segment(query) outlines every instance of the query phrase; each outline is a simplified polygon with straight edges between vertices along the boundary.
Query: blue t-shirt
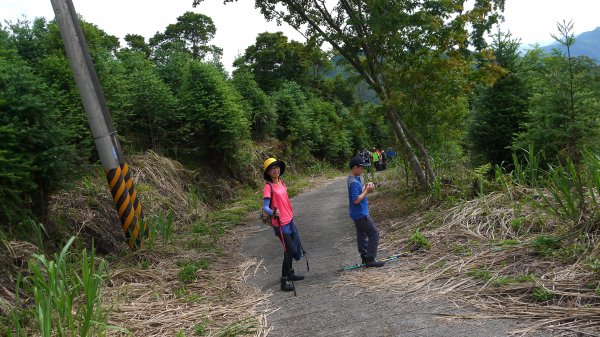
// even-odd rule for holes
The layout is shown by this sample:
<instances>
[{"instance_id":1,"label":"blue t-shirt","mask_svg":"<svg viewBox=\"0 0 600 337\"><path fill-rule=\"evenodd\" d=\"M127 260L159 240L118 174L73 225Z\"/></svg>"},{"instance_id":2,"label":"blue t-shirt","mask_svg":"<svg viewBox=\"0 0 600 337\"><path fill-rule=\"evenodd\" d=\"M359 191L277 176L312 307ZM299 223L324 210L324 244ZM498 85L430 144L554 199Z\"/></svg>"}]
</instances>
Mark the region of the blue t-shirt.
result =
<instances>
[{"instance_id":1,"label":"blue t-shirt","mask_svg":"<svg viewBox=\"0 0 600 337\"><path fill-rule=\"evenodd\" d=\"M366 196L362 199L360 203L355 205L354 202L359 196L362 193L363 189L362 183L359 177L351 175L347 178L348 193L349 199L349 209L350 217L354 220L356 220L366 216L368 216L368 201Z\"/></svg>"}]
</instances>

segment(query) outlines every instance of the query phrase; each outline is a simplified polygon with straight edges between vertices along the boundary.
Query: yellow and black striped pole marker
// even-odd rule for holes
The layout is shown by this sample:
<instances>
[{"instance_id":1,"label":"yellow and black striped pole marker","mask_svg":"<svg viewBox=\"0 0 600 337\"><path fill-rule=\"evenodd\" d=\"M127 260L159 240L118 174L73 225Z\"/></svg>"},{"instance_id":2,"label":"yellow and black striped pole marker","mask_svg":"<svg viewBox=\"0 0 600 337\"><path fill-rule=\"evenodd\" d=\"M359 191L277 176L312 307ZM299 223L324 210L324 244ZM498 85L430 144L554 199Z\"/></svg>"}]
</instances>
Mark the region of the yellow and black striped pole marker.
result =
<instances>
[{"instance_id":1,"label":"yellow and black striped pole marker","mask_svg":"<svg viewBox=\"0 0 600 337\"><path fill-rule=\"evenodd\" d=\"M128 245L133 250L140 248L148 234L147 226L143 221L141 206L134 188L129 169L124 158L98 78L86 44L84 36L71 0L51 0L60 32L81 98L100 159L106 173L109 185Z\"/></svg>"},{"instance_id":2,"label":"yellow and black striped pole marker","mask_svg":"<svg viewBox=\"0 0 600 337\"><path fill-rule=\"evenodd\" d=\"M137 222L136 227L138 227L138 231L144 238L148 238L149 232L144 216L142 209L141 203L137 195L131 172L127 163L125 162L120 165L122 172L123 177L132 203L133 209L135 210ZM139 244L143 244L142 240Z\"/></svg>"},{"instance_id":3,"label":"yellow and black striped pole marker","mask_svg":"<svg viewBox=\"0 0 600 337\"><path fill-rule=\"evenodd\" d=\"M137 215L132 203L128 188L123 176L121 168L118 167L107 172L107 177L112 196L115 203L121 224L127 240L128 246L132 249L141 246L141 241L139 224Z\"/></svg>"}]
</instances>

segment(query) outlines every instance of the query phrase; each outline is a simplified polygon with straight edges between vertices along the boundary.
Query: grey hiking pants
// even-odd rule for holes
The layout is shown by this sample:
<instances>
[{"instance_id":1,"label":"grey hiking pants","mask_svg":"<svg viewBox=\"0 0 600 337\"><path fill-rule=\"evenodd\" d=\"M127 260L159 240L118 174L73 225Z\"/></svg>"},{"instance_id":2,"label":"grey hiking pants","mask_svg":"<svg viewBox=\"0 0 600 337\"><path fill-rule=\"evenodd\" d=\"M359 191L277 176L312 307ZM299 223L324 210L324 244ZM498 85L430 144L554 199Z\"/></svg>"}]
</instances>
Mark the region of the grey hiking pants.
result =
<instances>
[{"instance_id":1,"label":"grey hiking pants","mask_svg":"<svg viewBox=\"0 0 600 337\"><path fill-rule=\"evenodd\" d=\"M357 234L357 242L358 250L360 254L368 257L376 257L379 240L379 232L374 223L370 215L354 220L355 225Z\"/></svg>"}]
</instances>

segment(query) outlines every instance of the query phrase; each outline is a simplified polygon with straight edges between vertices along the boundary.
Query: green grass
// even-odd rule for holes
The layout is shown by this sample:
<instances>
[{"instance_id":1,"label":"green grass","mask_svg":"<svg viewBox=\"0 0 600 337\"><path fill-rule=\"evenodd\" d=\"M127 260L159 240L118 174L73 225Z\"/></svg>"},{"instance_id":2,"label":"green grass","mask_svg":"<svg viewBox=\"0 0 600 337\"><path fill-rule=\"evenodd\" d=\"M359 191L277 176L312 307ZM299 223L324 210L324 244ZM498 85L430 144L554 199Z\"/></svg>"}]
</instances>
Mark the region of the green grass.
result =
<instances>
[{"instance_id":1,"label":"green grass","mask_svg":"<svg viewBox=\"0 0 600 337\"><path fill-rule=\"evenodd\" d=\"M32 295L34 304L31 315L37 326L32 327L35 333L43 337L57 336L91 336L102 335L107 328L106 319L101 306L101 290L106 263L102 258L97 260L93 249L89 252L84 248L80 254L70 254L69 250L76 238L72 237L62 249L54 255L54 259L49 259L42 255L34 254L28 265L28 273L21 283L20 278L17 284L17 301L21 290L18 286L23 285L22 291ZM23 320L27 318L28 312L12 312L12 332L9 330L8 336L25 336Z\"/></svg>"},{"instance_id":2,"label":"green grass","mask_svg":"<svg viewBox=\"0 0 600 337\"><path fill-rule=\"evenodd\" d=\"M188 293L188 291L185 287L181 287L177 289L176 288L174 293L177 298L181 298L185 297Z\"/></svg>"},{"instance_id":3,"label":"green grass","mask_svg":"<svg viewBox=\"0 0 600 337\"><path fill-rule=\"evenodd\" d=\"M525 275L503 276L496 277L491 279L490 282L491 285L497 287L505 286L506 285L520 283L531 282L535 281L535 276L531 274L525 274Z\"/></svg>"},{"instance_id":4,"label":"green grass","mask_svg":"<svg viewBox=\"0 0 600 337\"><path fill-rule=\"evenodd\" d=\"M555 294L543 287L535 287L531 295L534 300L540 302L545 302L551 300L555 297Z\"/></svg>"},{"instance_id":5,"label":"green grass","mask_svg":"<svg viewBox=\"0 0 600 337\"><path fill-rule=\"evenodd\" d=\"M467 273L467 275L472 277L476 279L486 280L486 281L491 279L492 277L492 275L490 271L478 268L478 269L469 270Z\"/></svg>"},{"instance_id":6,"label":"green grass","mask_svg":"<svg viewBox=\"0 0 600 337\"><path fill-rule=\"evenodd\" d=\"M197 276L197 272L202 269L208 269L211 265L211 261L204 259L194 261L190 261L178 262L177 265L181 268L178 274L178 279L183 283L191 283L195 281Z\"/></svg>"},{"instance_id":7,"label":"green grass","mask_svg":"<svg viewBox=\"0 0 600 337\"><path fill-rule=\"evenodd\" d=\"M259 191L246 187L236 191L236 194L233 200L225 204L221 204L219 208L209 212L204 220L197 221L191 225L191 232L203 236L211 236L215 242L229 229L244 222L245 215L256 211L260 206ZM197 242L190 244L194 246L202 246L202 244Z\"/></svg>"},{"instance_id":8,"label":"green grass","mask_svg":"<svg viewBox=\"0 0 600 337\"><path fill-rule=\"evenodd\" d=\"M521 233L525 223L525 219L520 217L518 217L513 219L512 219L510 223L511 229L516 233Z\"/></svg>"},{"instance_id":9,"label":"green grass","mask_svg":"<svg viewBox=\"0 0 600 337\"><path fill-rule=\"evenodd\" d=\"M586 243L576 242L570 244L562 246L562 247L552 252L552 256L557 258L565 262L573 262L577 261L580 257L585 255L589 250L593 249L593 246L591 246Z\"/></svg>"},{"instance_id":10,"label":"green grass","mask_svg":"<svg viewBox=\"0 0 600 337\"><path fill-rule=\"evenodd\" d=\"M543 254L546 254L553 250L557 250L557 249L561 248L561 239L557 237L551 236L540 235L531 240L530 243L533 248Z\"/></svg>"},{"instance_id":11,"label":"green grass","mask_svg":"<svg viewBox=\"0 0 600 337\"><path fill-rule=\"evenodd\" d=\"M191 229L192 233L194 233L204 235L210 235L212 231L208 223L204 222L195 222L197 223L193 223Z\"/></svg>"},{"instance_id":12,"label":"green grass","mask_svg":"<svg viewBox=\"0 0 600 337\"><path fill-rule=\"evenodd\" d=\"M205 298L200 295L196 294L189 294L183 298L183 301L187 303L196 303L200 302Z\"/></svg>"},{"instance_id":13,"label":"green grass","mask_svg":"<svg viewBox=\"0 0 600 337\"><path fill-rule=\"evenodd\" d=\"M32 220L28 220L29 223L32 229L32 233L34 234L35 242L37 246L40 250L44 250L44 242L48 235L44 225L42 223Z\"/></svg>"},{"instance_id":14,"label":"green grass","mask_svg":"<svg viewBox=\"0 0 600 337\"><path fill-rule=\"evenodd\" d=\"M444 220L444 215L437 209L432 209L427 211L426 211L421 222L421 228L425 229L430 230L436 229L442 226L444 223L443 218Z\"/></svg>"},{"instance_id":15,"label":"green grass","mask_svg":"<svg viewBox=\"0 0 600 337\"><path fill-rule=\"evenodd\" d=\"M150 261L149 261L145 259L143 260L139 263L139 268L143 270L145 270L149 269L150 265Z\"/></svg>"},{"instance_id":16,"label":"green grass","mask_svg":"<svg viewBox=\"0 0 600 337\"><path fill-rule=\"evenodd\" d=\"M512 278L508 276L499 276L501 277L496 277L490 280L490 285L495 286L493 287L498 287L506 285L512 283Z\"/></svg>"},{"instance_id":17,"label":"green grass","mask_svg":"<svg viewBox=\"0 0 600 337\"><path fill-rule=\"evenodd\" d=\"M213 238L204 236L200 236L196 235L190 240L186 244L187 248L191 249L195 249L202 252L211 252L220 256L222 256L226 254L222 247L219 246L216 240L217 238Z\"/></svg>"},{"instance_id":18,"label":"green grass","mask_svg":"<svg viewBox=\"0 0 600 337\"><path fill-rule=\"evenodd\" d=\"M187 265L189 266L184 266L178 273L178 278L181 282L186 283L191 283L195 281L196 279L196 273L199 269L194 266L191 266Z\"/></svg>"},{"instance_id":19,"label":"green grass","mask_svg":"<svg viewBox=\"0 0 600 337\"><path fill-rule=\"evenodd\" d=\"M207 328L211 323L211 321L207 319L205 319L201 322L197 323L194 327L194 334L197 336L203 336L207 334Z\"/></svg>"},{"instance_id":20,"label":"green grass","mask_svg":"<svg viewBox=\"0 0 600 337\"><path fill-rule=\"evenodd\" d=\"M161 239L163 244L171 243L173 233L175 218L175 214L171 209L165 212L161 211L149 217L148 221L148 225L153 234L155 234L151 236Z\"/></svg>"},{"instance_id":21,"label":"green grass","mask_svg":"<svg viewBox=\"0 0 600 337\"><path fill-rule=\"evenodd\" d=\"M409 243L420 248L423 248L428 250L432 247L431 243L418 229L416 232L411 235L409 239Z\"/></svg>"},{"instance_id":22,"label":"green grass","mask_svg":"<svg viewBox=\"0 0 600 337\"><path fill-rule=\"evenodd\" d=\"M584 265L586 269L587 269L598 275L600 275L600 258L588 257L585 261Z\"/></svg>"},{"instance_id":23,"label":"green grass","mask_svg":"<svg viewBox=\"0 0 600 337\"><path fill-rule=\"evenodd\" d=\"M198 269L208 269L212 264L212 262L206 259L199 259L201 260L189 261L179 261L175 264L179 267L192 266L193 266L197 268Z\"/></svg>"}]
</instances>

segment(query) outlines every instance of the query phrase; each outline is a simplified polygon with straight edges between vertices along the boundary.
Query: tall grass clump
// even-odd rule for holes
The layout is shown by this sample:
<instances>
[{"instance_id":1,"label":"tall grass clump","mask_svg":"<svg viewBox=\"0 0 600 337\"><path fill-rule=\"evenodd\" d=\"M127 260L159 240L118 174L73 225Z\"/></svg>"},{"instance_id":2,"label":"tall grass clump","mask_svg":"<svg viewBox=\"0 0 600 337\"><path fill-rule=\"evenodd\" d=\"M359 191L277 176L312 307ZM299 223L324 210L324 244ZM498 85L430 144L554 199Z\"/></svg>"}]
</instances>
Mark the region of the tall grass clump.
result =
<instances>
[{"instance_id":1,"label":"tall grass clump","mask_svg":"<svg viewBox=\"0 0 600 337\"><path fill-rule=\"evenodd\" d=\"M548 195L541 193L550 209L555 214L569 220L575 229L581 230L585 233L590 233L600 229L600 218L598 212L600 204L600 158L596 155L589 151L585 151L581 163L578 165L568 158L564 164L558 164L550 167L548 175L548 182L546 187L550 194Z\"/></svg>"},{"instance_id":2,"label":"tall grass clump","mask_svg":"<svg viewBox=\"0 0 600 337\"><path fill-rule=\"evenodd\" d=\"M528 150L522 149L521 152L525 154L518 156L517 152L513 152L513 169L510 174L512 178L517 184L525 186L538 187L540 183L540 174L542 173L540 169L540 163L544 160L544 156L543 152L535 152L534 146L530 143Z\"/></svg>"},{"instance_id":3,"label":"tall grass clump","mask_svg":"<svg viewBox=\"0 0 600 337\"><path fill-rule=\"evenodd\" d=\"M441 179L439 176L435 176L437 177L432 181L431 187L429 191L430 196L433 200L438 201L442 200L443 195L442 194L442 184Z\"/></svg>"},{"instance_id":4,"label":"tall grass clump","mask_svg":"<svg viewBox=\"0 0 600 337\"><path fill-rule=\"evenodd\" d=\"M543 200L546 207L555 215L566 220L571 224L572 229L582 230L587 234L600 229L600 218L598 212L600 204L600 157L590 151L582 151L581 160L576 164L569 156L565 159L559 158L553 163L548 163L545 171L540 167L542 162L548 162L542 152L535 153L531 145L528 150L522 150L525 155L520 156L514 153L512 171L506 175L502 176L497 167L496 172L496 181L502 181L510 193L509 183L535 188Z\"/></svg>"},{"instance_id":5,"label":"tall grass clump","mask_svg":"<svg viewBox=\"0 0 600 337\"><path fill-rule=\"evenodd\" d=\"M172 241L172 237L175 223L175 213L171 210L165 211L159 210L158 213L150 217L149 224L154 237L160 237L163 244L166 244Z\"/></svg>"},{"instance_id":6,"label":"tall grass clump","mask_svg":"<svg viewBox=\"0 0 600 337\"><path fill-rule=\"evenodd\" d=\"M54 255L54 259L48 259L43 255L35 254L28 264L28 272L22 282L22 291L33 297L34 307L29 313L37 325L26 328L25 320L28 312L23 310L20 314L14 313L11 318L13 326L8 335L18 337L32 335L39 335L43 337L60 336L92 336L103 335L107 327L101 305L101 290L106 264L104 260L97 260L93 249L89 251L84 248L80 254L68 253L76 237L72 237L62 249ZM17 287L17 299L19 296L19 287Z\"/></svg>"},{"instance_id":7,"label":"tall grass clump","mask_svg":"<svg viewBox=\"0 0 600 337\"><path fill-rule=\"evenodd\" d=\"M44 249L44 241L45 237L48 237L48 234L44 225L41 223L30 219L28 222L30 224L34 238L35 243L39 249Z\"/></svg>"}]
</instances>

